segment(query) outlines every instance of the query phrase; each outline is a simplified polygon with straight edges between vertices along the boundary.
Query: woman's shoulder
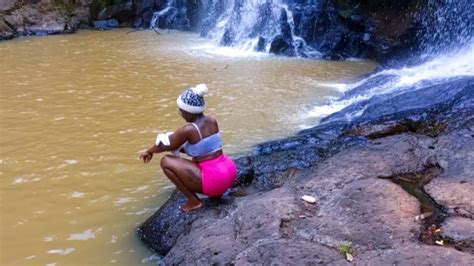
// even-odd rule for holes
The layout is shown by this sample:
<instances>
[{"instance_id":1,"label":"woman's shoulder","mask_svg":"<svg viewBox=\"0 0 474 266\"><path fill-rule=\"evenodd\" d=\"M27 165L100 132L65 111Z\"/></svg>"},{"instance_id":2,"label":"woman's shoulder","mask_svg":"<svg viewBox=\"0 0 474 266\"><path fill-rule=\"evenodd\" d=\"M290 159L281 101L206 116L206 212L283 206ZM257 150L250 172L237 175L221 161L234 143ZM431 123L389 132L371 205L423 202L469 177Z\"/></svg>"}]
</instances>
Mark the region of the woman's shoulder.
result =
<instances>
[{"instance_id":1,"label":"woman's shoulder","mask_svg":"<svg viewBox=\"0 0 474 266\"><path fill-rule=\"evenodd\" d=\"M217 120L212 116L206 116L206 118L205 122L208 126L210 128L211 134L217 133L219 130L219 128Z\"/></svg>"},{"instance_id":2,"label":"woman's shoulder","mask_svg":"<svg viewBox=\"0 0 474 266\"><path fill-rule=\"evenodd\" d=\"M209 123L216 123L217 125L217 121L216 118L215 118L212 116L207 115L205 116L206 118L206 122Z\"/></svg>"}]
</instances>

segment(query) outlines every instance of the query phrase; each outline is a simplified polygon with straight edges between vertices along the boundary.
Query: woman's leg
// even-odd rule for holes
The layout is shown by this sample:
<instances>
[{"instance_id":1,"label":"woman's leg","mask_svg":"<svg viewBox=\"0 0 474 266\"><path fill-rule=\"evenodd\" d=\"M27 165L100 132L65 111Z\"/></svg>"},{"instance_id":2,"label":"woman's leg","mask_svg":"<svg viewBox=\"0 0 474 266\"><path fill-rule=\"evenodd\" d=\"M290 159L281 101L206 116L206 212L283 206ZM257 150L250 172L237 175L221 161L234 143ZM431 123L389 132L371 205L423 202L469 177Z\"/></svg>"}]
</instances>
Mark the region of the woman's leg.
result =
<instances>
[{"instance_id":1,"label":"woman's leg","mask_svg":"<svg viewBox=\"0 0 474 266\"><path fill-rule=\"evenodd\" d=\"M189 160L184 159L168 155L165 155L161 160L161 166L165 174L188 199L187 203L180 208L184 211L188 211L202 207L203 203L197 196L195 193L202 193L202 177L201 170L197 164Z\"/></svg>"}]
</instances>

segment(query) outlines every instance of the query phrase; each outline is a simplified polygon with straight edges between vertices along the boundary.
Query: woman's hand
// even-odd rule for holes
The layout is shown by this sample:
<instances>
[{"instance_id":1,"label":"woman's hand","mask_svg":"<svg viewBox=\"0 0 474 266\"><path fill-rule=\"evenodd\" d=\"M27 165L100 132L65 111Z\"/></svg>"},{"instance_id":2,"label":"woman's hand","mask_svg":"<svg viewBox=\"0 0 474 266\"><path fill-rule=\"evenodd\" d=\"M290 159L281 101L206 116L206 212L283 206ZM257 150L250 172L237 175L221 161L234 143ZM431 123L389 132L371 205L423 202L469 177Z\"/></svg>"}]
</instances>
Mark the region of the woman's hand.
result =
<instances>
[{"instance_id":1,"label":"woman's hand","mask_svg":"<svg viewBox=\"0 0 474 266\"><path fill-rule=\"evenodd\" d=\"M151 153L147 151L141 151L139 156L140 160L141 158L145 164L149 163L152 159L153 157L153 153Z\"/></svg>"}]
</instances>

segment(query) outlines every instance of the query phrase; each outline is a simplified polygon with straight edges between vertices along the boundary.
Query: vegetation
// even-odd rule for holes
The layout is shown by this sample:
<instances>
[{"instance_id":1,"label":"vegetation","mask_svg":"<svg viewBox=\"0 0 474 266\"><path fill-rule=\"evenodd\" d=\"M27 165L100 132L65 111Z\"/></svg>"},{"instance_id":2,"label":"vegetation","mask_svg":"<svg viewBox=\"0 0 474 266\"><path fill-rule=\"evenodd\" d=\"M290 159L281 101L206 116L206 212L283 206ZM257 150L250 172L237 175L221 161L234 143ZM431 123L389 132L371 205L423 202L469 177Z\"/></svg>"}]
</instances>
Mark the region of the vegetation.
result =
<instances>
[{"instance_id":1,"label":"vegetation","mask_svg":"<svg viewBox=\"0 0 474 266\"><path fill-rule=\"evenodd\" d=\"M344 255L348 254L352 254L353 251L352 246L352 242L346 242L344 243L340 243L338 247L337 246L338 251Z\"/></svg>"},{"instance_id":2,"label":"vegetation","mask_svg":"<svg viewBox=\"0 0 474 266\"><path fill-rule=\"evenodd\" d=\"M68 13L72 13L74 9L73 4L74 6L75 2L74 0L52 0L51 3L56 10L64 10L68 12Z\"/></svg>"}]
</instances>

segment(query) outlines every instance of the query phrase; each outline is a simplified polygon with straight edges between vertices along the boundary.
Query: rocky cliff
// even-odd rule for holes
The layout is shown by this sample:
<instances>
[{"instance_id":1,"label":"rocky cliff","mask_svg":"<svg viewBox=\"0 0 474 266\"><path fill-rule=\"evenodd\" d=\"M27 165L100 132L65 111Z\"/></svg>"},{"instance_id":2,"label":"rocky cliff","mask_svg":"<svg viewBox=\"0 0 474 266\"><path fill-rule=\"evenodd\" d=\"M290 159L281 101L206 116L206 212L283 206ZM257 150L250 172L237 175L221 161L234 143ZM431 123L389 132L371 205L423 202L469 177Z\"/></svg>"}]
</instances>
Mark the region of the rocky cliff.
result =
<instances>
[{"instance_id":1,"label":"rocky cliff","mask_svg":"<svg viewBox=\"0 0 474 266\"><path fill-rule=\"evenodd\" d=\"M29 0L25 1L15 0L3 0L0 5L0 40L10 39L16 36L57 34L66 33L71 33L77 30L80 26L89 24L89 7L91 2L87 0L78 1L72 0Z\"/></svg>"}]
</instances>

